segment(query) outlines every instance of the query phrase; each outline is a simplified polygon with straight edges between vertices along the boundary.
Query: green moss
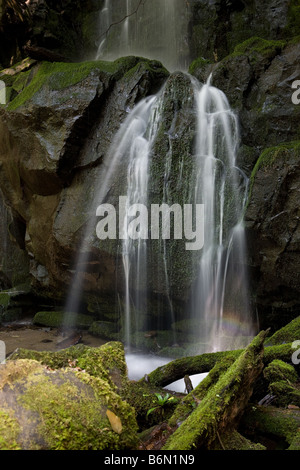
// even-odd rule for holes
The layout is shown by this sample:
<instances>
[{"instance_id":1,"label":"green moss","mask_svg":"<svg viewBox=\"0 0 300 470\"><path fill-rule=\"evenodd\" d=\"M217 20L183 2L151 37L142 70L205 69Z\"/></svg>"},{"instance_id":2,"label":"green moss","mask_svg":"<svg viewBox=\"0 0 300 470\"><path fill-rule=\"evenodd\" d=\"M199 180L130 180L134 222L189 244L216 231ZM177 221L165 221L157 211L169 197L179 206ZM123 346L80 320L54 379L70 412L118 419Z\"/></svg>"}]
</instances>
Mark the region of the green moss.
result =
<instances>
[{"instance_id":1,"label":"green moss","mask_svg":"<svg viewBox=\"0 0 300 470\"><path fill-rule=\"evenodd\" d=\"M112 378L117 376L118 380L117 384L121 386L127 382L127 369L126 365L123 345L118 342L110 342L98 347L92 348L80 344L63 350L51 352L47 351L35 351L19 348L10 358L11 360L24 359L29 359L37 361L44 365L48 366L52 369L64 368L70 366L77 367L88 372L91 376L98 377L109 382L112 386L116 386Z\"/></svg>"},{"instance_id":2,"label":"green moss","mask_svg":"<svg viewBox=\"0 0 300 470\"><path fill-rule=\"evenodd\" d=\"M133 437L136 428L133 409L122 401L119 396L113 392L107 382L83 372L75 372L71 370L63 370L50 377L45 375L29 378L26 384L24 392L18 399L19 404L37 413L40 418L39 432L47 443L49 450L95 450L132 448L137 443ZM120 435L113 430L105 413L106 408L114 411L125 425L132 426L131 433L122 432ZM94 397L91 393L91 388L94 392Z\"/></svg>"},{"instance_id":3,"label":"green moss","mask_svg":"<svg viewBox=\"0 0 300 470\"><path fill-rule=\"evenodd\" d=\"M300 391L297 384L298 378L297 372L293 366L281 360L274 360L264 369L263 373L265 380L269 383L268 387L270 394L275 396L275 405L277 406L286 407L291 404L298 406L300 405Z\"/></svg>"},{"instance_id":4,"label":"green moss","mask_svg":"<svg viewBox=\"0 0 300 470\"><path fill-rule=\"evenodd\" d=\"M294 344L292 343L286 343L286 344L270 346L265 347L264 362L265 366L274 360L279 358L283 361L288 362L290 362L292 354L294 350L292 346Z\"/></svg>"},{"instance_id":5,"label":"green moss","mask_svg":"<svg viewBox=\"0 0 300 470\"><path fill-rule=\"evenodd\" d=\"M298 378L297 374L293 366L281 360L278 359L273 361L265 368L263 373L266 380L270 383L279 381L283 380L289 383L295 383Z\"/></svg>"},{"instance_id":6,"label":"green moss","mask_svg":"<svg viewBox=\"0 0 300 470\"><path fill-rule=\"evenodd\" d=\"M274 345L279 344L296 341L300 339L300 316L298 316L298 317L294 319L286 325L276 332L269 338L267 339L266 344L269 345Z\"/></svg>"},{"instance_id":7,"label":"green moss","mask_svg":"<svg viewBox=\"0 0 300 470\"><path fill-rule=\"evenodd\" d=\"M255 61L256 55L261 55L272 58L272 57L280 52L286 46L287 42L286 40L269 40L258 37L252 37L239 44L234 48L233 55L243 55L247 54L250 58L250 61Z\"/></svg>"},{"instance_id":8,"label":"green moss","mask_svg":"<svg viewBox=\"0 0 300 470\"><path fill-rule=\"evenodd\" d=\"M264 336L264 332L261 332L252 342L248 347L220 378L214 386L210 388L208 392L198 406L193 412L171 436L164 447L164 450L189 450L203 447L204 443L206 449L215 439L217 430L222 424L226 412L230 414L230 410L234 405L236 396L241 394L243 382L249 380L248 374L252 368L259 367L262 355L262 343Z\"/></svg>"},{"instance_id":9,"label":"green moss","mask_svg":"<svg viewBox=\"0 0 300 470\"><path fill-rule=\"evenodd\" d=\"M71 314L66 315L66 313L62 311L44 311L36 313L33 319L33 324L40 325L52 327L60 327L63 325L66 327L70 326L84 329L89 328L93 321L93 317L88 315L78 314Z\"/></svg>"},{"instance_id":10,"label":"green moss","mask_svg":"<svg viewBox=\"0 0 300 470\"><path fill-rule=\"evenodd\" d=\"M33 78L29 84L8 106L8 110L14 110L23 105L29 100L45 85L50 91L61 90L70 87L86 79L91 73L95 73L99 74L104 73L117 79L121 77L128 69L135 66L138 59L131 57L126 58L121 58L113 62L103 61L91 61L79 63L47 62L43 62L36 67Z\"/></svg>"},{"instance_id":11,"label":"green moss","mask_svg":"<svg viewBox=\"0 0 300 470\"><path fill-rule=\"evenodd\" d=\"M283 143L275 147L271 147L266 149L262 152L255 165L251 174L250 180L248 201L250 201L252 193L254 183L257 172L262 169L264 170L273 167L279 161L283 162L288 163L290 156L294 153L300 157L300 141L294 141Z\"/></svg>"},{"instance_id":12,"label":"green moss","mask_svg":"<svg viewBox=\"0 0 300 470\"><path fill-rule=\"evenodd\" d=\"M300 407L300 391L297 387L286 382L287 381L280 381L271 383L269 386L269 390L271 394L275 396L275 406L286 407L289 405L292 405Z\"/></svg>"},{"instance_id":13,"label":"green moss","mask_svg":"<svg viewBox=\"0 0 300 470\"><path fill-rule=\"evenodd\" d=\"M200 57L196 59L190 64L188 72L189 73L192 75L194 75L200 71L198 70L204 68L212 64L213 63L209 60L202 57Z\"/></svg>"},{"instance_id":14,"label":"green moss","mask_svg":"<svg viewBox=\"0 0 300 470\"><path fill-rule=\"evenodd\" d=\"M18 421L9 413L0 409L0 450L20 450L20 447L17 442L17 439L20 431Z\"/></svg>"},{"instance_id":15,"label":"green moss","mask_svg":"<svg viewBox=\"0 0 300 470\"><path fill-rule=\"evenodd\" d=\"M209 391L209 390L219 379L228 369L234 362L234 358L230 356L220 361L214 366L206 377L197 385L193 391L183 398L181 402L177 407L174 413L168 422L171 427L176 427L190 415L194 411L198 404L205 396Z\"/></svg>"}]
</instances>

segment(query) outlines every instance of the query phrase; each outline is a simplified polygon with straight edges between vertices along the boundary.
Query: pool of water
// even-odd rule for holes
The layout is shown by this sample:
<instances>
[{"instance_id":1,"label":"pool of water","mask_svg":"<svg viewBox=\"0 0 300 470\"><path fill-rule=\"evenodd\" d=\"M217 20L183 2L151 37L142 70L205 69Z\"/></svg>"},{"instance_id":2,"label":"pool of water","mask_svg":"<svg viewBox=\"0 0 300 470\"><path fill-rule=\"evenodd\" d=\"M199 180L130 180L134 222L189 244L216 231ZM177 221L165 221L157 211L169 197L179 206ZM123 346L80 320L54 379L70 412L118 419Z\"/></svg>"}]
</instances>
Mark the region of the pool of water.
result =
<instances>
[{"instance_id":1,"label":"pool of water","mask_svg":"<svg viewBox=\"0 0 300 470\"><path fill-rule=\"evenodd\" d=\"M142 378L146 374L148 374L157 368L166 364L174 360L170 358L157 357L157 356L135 353L126 354L126 360L128 371L128 375L130 380L138 380ZM185 393L185 384L183 379L181 379L172 383L165 387L169 390L175 391L176 392ZM208 373L203 373L190 376L191 381L194 388L206 377Z\"/></svg>"}]
</instances>

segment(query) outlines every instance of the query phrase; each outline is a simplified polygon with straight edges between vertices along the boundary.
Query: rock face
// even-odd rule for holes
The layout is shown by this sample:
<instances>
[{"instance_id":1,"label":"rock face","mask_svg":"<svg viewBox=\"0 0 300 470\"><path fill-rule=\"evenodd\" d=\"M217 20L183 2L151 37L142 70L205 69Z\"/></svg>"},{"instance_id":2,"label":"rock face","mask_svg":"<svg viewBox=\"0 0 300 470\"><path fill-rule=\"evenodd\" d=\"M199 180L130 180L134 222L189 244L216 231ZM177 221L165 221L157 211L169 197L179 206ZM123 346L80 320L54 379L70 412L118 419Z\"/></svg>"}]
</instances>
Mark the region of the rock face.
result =
<instances>
[{"instance_id":1,"label":"rock face","mask_svg":"<svg viewBox=\"0 0 300 470\"><path fill-rule=\"evenodd\" d=\"M299 7L297 1L281 0L279 1L273 0L266 2L254 0L247 1L243 0L234 0L230 1L222 0L211 1L203 0L191 0L191 13L189 43L193 58L202 57L214 61L219 61L232 52L236 46L252 36L256 36L270 40L288 38L295 36L299 33L299 24L295 15Z\"/></svg>"},{"instance_id":2,"label":"rock face","mask_svg":"<svg viewBox=\"0 0 300 470\"><path fill-rule=\"evenodd\" d=\"M246 214L246 220L249 242L249 253L250 261L253 271L253 280L262 323L272 323L272 316L284 324L291 316L296 315L299 310L300 276L299 251L300 247L299 206L297 202L299 198L300 176L300 146L299 142L283 144L265 150L260 157L251 176L251 193Z\"/></svg>"},{"instance_id":3,"label":"rock face","mask_svg":"<svg viewBox=\"0 0 300 470\"><path fill-rule=\"evenodd\" d=\"M128 112L141 97L155 92L169 73L157 62L130 57L113 63L97 62L79 64L40 63L16 75L27 89L17 95L14 69L0 75L6 82L13 98L5 110L1 108L1 176L1 186L4 199L13 209L14 219L19 228L19 236L16 240L18 246L29 254L32 283L41 295L53 296L57 299L65 296L63 285L70 282L72 265L85 225L91 214L96 215L91 208L99 167L113 136ZM96 257L92 253L86 278L89 288L96 290L100 287L103 293L112 292L115 281L115 258L106 253ZM24 263L29 262L25 255Z\"/></svg>"}]
</instances>

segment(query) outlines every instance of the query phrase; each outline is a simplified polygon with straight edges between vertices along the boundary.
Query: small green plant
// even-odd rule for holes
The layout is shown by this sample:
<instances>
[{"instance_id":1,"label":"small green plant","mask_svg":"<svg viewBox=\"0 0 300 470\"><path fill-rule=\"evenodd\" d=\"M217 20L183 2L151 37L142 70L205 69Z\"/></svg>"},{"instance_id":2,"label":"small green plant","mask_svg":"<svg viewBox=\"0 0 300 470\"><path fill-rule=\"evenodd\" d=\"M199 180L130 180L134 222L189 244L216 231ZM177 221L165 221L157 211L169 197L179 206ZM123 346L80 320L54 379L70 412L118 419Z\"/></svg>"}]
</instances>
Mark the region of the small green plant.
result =
<instances>
[{"instance_id":1,"label":"small green plant","mask_svg":"<svg viewBox=\"0 0 300 470\"><path fill-rule=\"evenodd\" d=\"M162 417L164 413L164 408L168 405L173 405L177 403L179 401L174 397L172 396L168 393L164 396L158 393L155 393L157 403L155 407L150 408L147 412L147 416L156 410L160 410L159 411Z\"/></svg>"}]
</instances>

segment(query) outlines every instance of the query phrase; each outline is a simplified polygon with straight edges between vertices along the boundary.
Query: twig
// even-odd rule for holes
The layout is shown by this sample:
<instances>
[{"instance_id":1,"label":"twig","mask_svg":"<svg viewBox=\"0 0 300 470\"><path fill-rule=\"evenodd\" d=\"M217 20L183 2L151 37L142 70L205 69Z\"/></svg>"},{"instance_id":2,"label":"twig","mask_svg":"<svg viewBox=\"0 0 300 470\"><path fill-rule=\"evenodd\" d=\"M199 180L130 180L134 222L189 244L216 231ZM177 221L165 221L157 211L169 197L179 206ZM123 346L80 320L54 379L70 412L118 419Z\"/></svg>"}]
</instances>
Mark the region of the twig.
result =
<instances>
[{"instance_id":1,"label":"twig","mask_svg":"<svg viewBox=\"0 0 300 470\"><path fill-rule=\"evenodd\" d=\"M223 450L226 450L223 444L218 431L217 429L216 433L221 446Z\"/></svg>"},{"instance_id":2,"label":"twig","mask_svg":"<svg viewBox=\"0 0 300 470\"><path fill-rule=\"evenodd\" d=\"M144 6L147 0L140 0L135 10L132 12L126 15L120 20L110 24L110 25L106 31L99 36L98 40L100 40L102 37L107 35L112 27L122 23L124 21L128 18L132 16L137 13L140 7L141 6L143 5Z\"/></svg>"}]
</instances>

